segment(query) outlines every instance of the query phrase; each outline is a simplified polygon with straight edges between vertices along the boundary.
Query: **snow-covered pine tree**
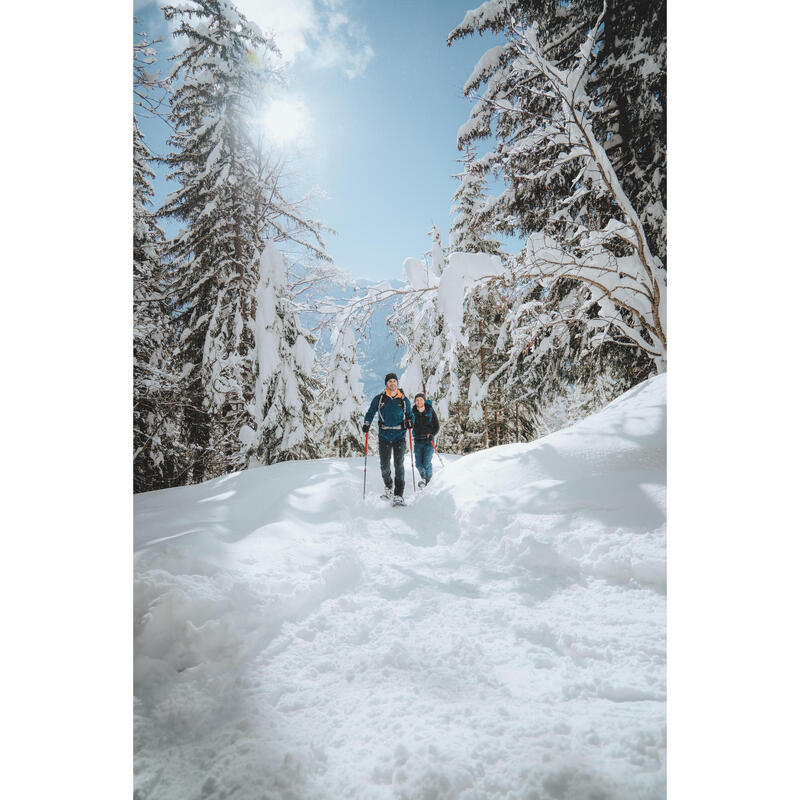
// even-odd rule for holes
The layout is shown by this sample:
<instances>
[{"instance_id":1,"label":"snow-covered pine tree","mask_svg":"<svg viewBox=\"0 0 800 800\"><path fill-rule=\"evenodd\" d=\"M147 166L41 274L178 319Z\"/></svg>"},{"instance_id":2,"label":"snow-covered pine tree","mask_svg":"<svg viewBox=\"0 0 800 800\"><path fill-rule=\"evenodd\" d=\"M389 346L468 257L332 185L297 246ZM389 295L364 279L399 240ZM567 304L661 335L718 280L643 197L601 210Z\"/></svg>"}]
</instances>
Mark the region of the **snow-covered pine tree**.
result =
<instances>
[{"instance_id":1,"label":"snow-covered pine tree","mask_svg":"<svg viewBox=\"0 0 800 800\"><path fill-rule=\"evenodd\" d=\"M135 492L167 487L175 484L181 470L180 457L174 445L179 429L179 409L176 376L172 373L170 356L174 334L162 260L164 235L152 210L154 173L150 167L154 159L134 114L133 121L133 355L134 359L133 390L133 467ZM145 33L134 44L134 93L139 113L155 114L166 86L156 73L149 71L156 58L156 51Z\"/></svg>"},{"instance_id":2,"label":"snow-covered pine tree","mask_svg":"<svg viewBox=\"0 0 800 800\"><path fill-rule=\"evenodd\" d=\"M461 172L453 176L460 183L452 198L450 213L453 218L451 223L449 237L451 250L463 252L484 252L500 254L500 242L491 238L486 216L482 215L486 202L485 178L476 162L474 145L468 143L464 146L465 154L457 161L464 166Z\"/></svg>"},{"instance_id":3,"label":"snow-covered pine tree","mask_svg":"<svg viewBox=\"0 0 800 800\"><path fill-rule=\"evenodd\" d=\"M431 264L430 269L437 278L441 276L444 268L445 260L447 253L443 245L441 233L438 225L434 223L427 234L431 238L432 242L431 249L425 253L431 260Z\"/></svg>"},{"instance_id":4,"label":"snow-covered pine tree","mask_svg":"<svg viewBox=\"0 0 800 800\"><path fill-rule=\"evenodd\" d=\"M403 297L394 307L387 321L396 338L397 345L407 348L400 363L404 371L401 377L402 388L412 397L418 391L423 391L436 409L440 424L444 427L449 417L450 396L457 396L458 386L454 370L456 363L453 343L448 341L436 289L446 265L446 253L443 247L439 227L434 223L428 233L432 241L431 248L425 255L426 259L407 258L403 264L408 284Z\"/></svg>"},{"instance_id":5,"label":"snow-covered pine tree","mask_svg":"<svg viewBox=\"0 0 800 800\"><path fill-rule=\"evenodd\" d=\"M567 3L544 0L490 0L477 9L467 12L462 22L449 34L448 43L489 30L506 35L508 41L485 52L463 88L476 99L469 119L458 132L460 148L480 140L496 138L495 146L477 162L481 172L494 171L503 175L508 189L498 198L492 198L481 215L499 230L527 235L535 231L569 229L578 219L588 227L603 226L615 209L605 192L595 191L585 179L577 196L573 184L581 170L577 160L569 157L558 131L549 126L561 103L543 77L519 60L519 32L535 27L544 55L560 68L572 59L605 7L605 11L595 44L596 51L586 88L594 102L592 123L596 138L603 144L624 190L640 214L653 249L666 266L665 210L666 202L666 0L571 0Z\"/></svg>"},{"instance_id":6,"label":"snow-covered pine tree","mask_svg":"<svg viewBox=\"0 0 800 800\"><path fill-rule=\"evenodd\" d=\"M190 5L165 6L165 18L178 22L175 34L186 38L187 45L175 58L172 78L183 78L170 100L175 131L169 140L172 151L164 158L180 187L167 198L160 214L181 220L186 226L168 245L172 276L172 293L180 334L178 345L185 383L185 439L192 453L189 483L245 465L245 455L237 435L243 426L256 423L252 416L255 382L253 323L258 258L265 236L297 242L317 257L327 258L320 236L322 226L304 217L298 204L287 201L281 188L279 163L268 155L257 123L266 85L279 80L269 61L276 47L227 0L193 0Z\"/></svg>"},{"instance_id":7,"label":"snow-covered pine tree","mask_svg":"<svg viewBox=\"0 0 800 800\"><path fill-rule=\"evenodd\" d=\"M550 434L574 423L599 410L620 394L620 390L606 374L601 374L596 381L588 386L569 384L562 387L560 391L541 404L530 422L536 438Z\"/></svg>"},{"instance_id":8,"label":"snow-covered pine tree","mask_svg":"<svg viewBox=\"0 0 800 800\"><path fill-rule=\"evenodd\" d=\"M508 290L499 282L486 282L473 287L465 300L464 330L468 343L467 351L460 360L463 369L478 380L481 390L477 393L474 380L467 398L469 405L465 417L471 424L464 427L465 442L463 448L465 452L502 443L509 439L506 430L510 411L504 406L503 397L507 390L505 382L501 379L489 380L502 367L506 355L496 349L501 325L508 308ZM480 421L480 444L477 445L474 427L476 421ZM480 408L480 420L475 409L476 401Z\"/></svg>"},{"instance_id":9,"label":"snow-covered pine tree","mask_svg":"<svg viewBox=\"0 0 800 800\"><path fill-rule=\"evenodd\" d=\"M150 40L148 33L140 32L134 44L134 75L133 88L135 113L150 117L157 116L164 120L164 102L168 97L171 89L169 80L162 78L159 70L151 71L152 65L156 63L158 55L155 46L161 39ZM139 22L135 16L133 22Z\"/></svg>"},{"instance_id":10,"label":"snow-covered pine tree","mask_svg":"<svg viewBox=\"0 0 800 800\"><path fill-rule=\"evenodd\" d=\"M315 355L310 335L300 325L297 309L289 291L286 266L283 257L274 242L268 241L264 247L259 263L259 280L256 292L255 327L256 380L254 398L250 413L255 419L255 427L243 426L238 433L251 459L261 464L272 464L282 461L319 457L318 430L320 421L315 411L317 398L322 388L313 376Z\"/></svg>"},{"instance_id":11,"label":"snow-covered pine tree","mask_svg":"<svg viewBox=\"0 0 800 800\"><path fill-rule=\"evenodd\" d=\"M330 446L330 451L341 457L363 452L361 427L364 411L364 392L358 358L355 338L352 327L348 324L337 321L331 332L331 349L328 372L322 394L323 436Z\"/></svg>"},{"instance_id":12,"label":"snow-covered pine tree","mask_svg":"<svg viewBox=\"0 0 800 800\"><path fill-rule=\"evenodd\" d=\"M169 358L171 343L170 309L166 297L161 255L164 236L150 207L153 195L152 180L155 176L149 165L152 158L134 116L133 121L133 295L134 421L134 492L170 486L177 469L176 457L172 445L177 430L176 405L176 381L170 370Z\"/></svg>"},{"instance_id":13,"label":"snow-covered pine tree","mask_svg":"<svg viewBox=\"0 0 800 800\"><path fill-rule=\"evenodd\" d=\"M474 147L469 143L464 147L465 153L458 161L463 165L462 171L453 177L460 183L452 199L450 237L450 251L501 254L500 243L491 237L490 223L481 214L485 206L485 178L476 162ZM466 303L464 328L469 347L459 349L458 363L462 386L474 385L480 375L484 381L495 369L493 352L498 327L496 319L498 311L502 306L500 287L481 287L469 294ZM476 410L471 408L468 394L453 401L459 404L446 435L456 441L458 452L469 452L487 446L492 442L490 417L494 418L495 440L499 438L499 420L506 417L501 412L499 399L496 398L490 410L490 399L481 400L480 420L476 415Z\"/></svg>"},{"instance_id":14,"label":"snow-covered pine tree","mask_svg":"<svg viewBox=\"0 0 800 800\"><path fill-rule=\"evenodd\" d=\"M663 4L599 3L581 0L567 4L510 0L506 3L489 2L467 16L448 41L488 29L505 32L508 42L485 53L464 88L467 93L486 87L473 108L471 118L459 131L459 145L496 135L497 143L480 161L481 168L503 173L507 188L499 198L490 198L478 216L502 231L538 235L529 239L528 253L520 260L512 310L500 335L513 345L510 361L533 358L541 376L554 373L544 362L552 358L571 369L570 379L590 385L604 362L627 362L627 373L641 377L642 356L658 369L663 369L666 341L663 329L664 269L649 247L648 235L656 241L656 251L663 254L664 166L663 89L665 36ZM615 96L623 71L631 93L623 109ZM620 137L641 122L634 150ZM646 151L654 156L653 170L642 170L639 160ZM642 213L641 218L629 197L635 197Z\"/></svg>"}]
</instances>

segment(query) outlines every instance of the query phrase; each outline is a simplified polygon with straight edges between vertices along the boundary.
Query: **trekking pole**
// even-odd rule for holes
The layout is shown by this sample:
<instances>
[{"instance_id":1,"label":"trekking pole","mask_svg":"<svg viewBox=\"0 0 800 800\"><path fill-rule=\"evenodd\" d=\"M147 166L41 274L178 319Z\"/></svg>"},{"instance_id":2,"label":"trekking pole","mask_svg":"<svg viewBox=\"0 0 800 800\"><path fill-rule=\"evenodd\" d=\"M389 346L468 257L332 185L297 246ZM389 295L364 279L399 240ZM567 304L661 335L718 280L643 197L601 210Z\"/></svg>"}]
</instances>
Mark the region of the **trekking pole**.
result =
<instances>
[{"instance_id":1,"label":"trekking pole","mask_svg":"<svg viewBox=\"0 0 800 800\"><path fill-rule=\"evenodd\" d=\"M414 492L416 492L416 481L414 467L414 455L412 443L412 433L411 429L408 430L409 440L409 446L411 458L412 480L414 488Z\"/></svg>"},{"instance_id":2,"label":"trekking pole","mask_svg":"<svg viewBox=\"0 0 800 800\"><path fill-rule=\"evenodd\" d=\"M367 459L368 437L368 430L365 434L365 441L364 464L364 484L363 495L362 500L363 498L365 501L366 487Z\"/></svg>"},{"instance_id":3,"label":"trekking pole","mask_svg":"<svg viewBox=\"0 0 800 800\"><path fill-rule=\"evenodd\" d=\"M445 467L444 463L439 454L433 439L431 439L431 443L435 452L436 452L438 458L443 469Z\"/></svg>"}]
</instances>

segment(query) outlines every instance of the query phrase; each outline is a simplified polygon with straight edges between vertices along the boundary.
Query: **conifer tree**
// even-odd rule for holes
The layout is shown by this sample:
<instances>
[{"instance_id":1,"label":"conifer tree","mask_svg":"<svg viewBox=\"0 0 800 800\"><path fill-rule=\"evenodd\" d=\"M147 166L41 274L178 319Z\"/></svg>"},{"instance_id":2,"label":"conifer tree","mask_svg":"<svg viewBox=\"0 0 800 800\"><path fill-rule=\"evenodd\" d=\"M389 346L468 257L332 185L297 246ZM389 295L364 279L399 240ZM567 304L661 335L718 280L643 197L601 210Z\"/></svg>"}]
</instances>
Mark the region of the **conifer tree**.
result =
<instances>
[{"instance_id":1,"label":"conifer tree","mask_svg":"<svg viewBox=\"0 0 800 800\"><path fill-rule=\"evenodd\" d=\"M173 444L179 436L179 409L177 401L177 384L170 358L174 332L167 295L163 261L164 236L152 208L154 193L152 182L155 176L150 166L155 160L143 136L135 114L133 120L133 354L134 364L133 387L133 457L134 491L139 492L173 485L180 473L180 454ZM134 94L138 113L153 114L158 112L161 93L167 90L166 83L150 68L156 59L156 51L146 34L142 34L134 45ZM153 91L159 91L159 97L154 97Z\"/></svg>"},{"instance_id":2,"label":"conifer tree","mask_svg":"<svg viewBox=\"0 0 800 800\"><path fill-rule=\"evenodd\" d=\"M466 154L457 161L463 165L463 171L453 177L460 183L452 199L453 203L450 213L453 217L450 229L450 247L451 251L500 253L500 243L491 238L486 216L484 212L486 202L485 191L485 180L476 161L474 145L467 143L464 148Z\"/></svg>"},{"instance_id":3,"label":"conifer tree","mask_svg":"<svg viewBox=\"0 0 800 800\"><path fill-rule=\"evenodd\" d=\"M431 238L432 242L431 249L425 253L431 260L431 270L436 277L440 277L444 268L445 258L447 254L442 242L441 232L437 224L434 223L427 234Z\"/></svg>"},{"instance_id":4,"label":"conifer tree","mask_svg":"<svg viewBox=\"0 0 800 800\"><path fill-rule=\"evenodd\" d=\"M514 382L521 380L546 395L577 382L590 387L606 369L610 378L634 381L665 365L666 342L663 317L665 250L665 4L618 0L579 0L565 4L539 0L510 0L506 3L487 3L466 15L447 42L487 30L505 33L507 41L484 54L464 87L477 97L469 120L458 132L459 145L463 148L481 139L497 139L486 155L477 160L479 170L502 173L507 187L499 197L489 199L475 217L496 230L529 236L527 251L516 261L514 293L495 350L508 349L504 388L514 394Z\"/></svg>"},{"instance_id":5,"label":"conifer tree","mask_svg":"<svg viewBox=\"0 0 800 800\"><path fill-rule=\"evenodd\" d=\"M485 179L476 161L474 147L469 143L464 147L465 153L458 161L463 165L463 170L453 177L460 183L452 198L453 204L450 212L453 217L450 230L450 251L501 254L500 243L490 236L490 225L483 211L485 207ZM498 289L485 287L470 294L465 307L465 333L469 346L459 349L459 369L462 385L474 387L494 371L493 349L497 330L495 305L499 303ZM455 440L458 452L468 452L490 445L490 400L480 400L480 412L470 404L469 391L466 396L460 395L453 401L460 404L448 434ZM498 421L494 427L498 428L499 420L505 418L498 406L493 412Z\"/></svg>"},{"instance_id":6,"label":"conifer tree","mask_svg":"<svg viewBox=\"0 0 800 800\"><path fill-rule=\"evenodd\" d=\"M150 207L153 195L152 180L155 176L149 165L152 158L134 116L133 121L133 290L134 310L133 333L134 382L134 491L143 491L171 484L176 468L176 457L172 449L172 441L177 429L175 398L176 384L170 370L169 355L171 343L170 313L166 296L161 258L164 236Z\"/></svg>"},{"instance_id":7,"label":"conifer tree","mask_svg":"<svg viewBox=\"0 0 800 800\"><path fill-rule=\"evenodd\" d=\"M165 6L166 19L177 21L176 35L185 37L187 45L175 58L172 78L182 79L171 100L174 134L168 139L172 150L164 159L171 169L169 178L178 182L180 187L169 195L160 213L180 220L186 227L167 245L172 277L171 291L180 335L178 342L180 363L185 382L184 437L192 453L189 482L245 465L245 452L238 436L240 430L255 423L251 415L256 381L254 323L258 257L265 237L298 243L318 258L327 258L321 238L322 226L304 217L298 204L286 200L280 185L280 166L267 152L264 140L255 127L266 86L278 80L270 60L277 47L226 0L194 0L193 5Z\"/></svg>"},{"instance_id":8,"label":"conifer tree","mask_svg":"<svg viewBox=\"0 0 800 800\"><path fill-rule=\"evenodd\" d=\"M563 68L570 61L605 8L603 23L597 34L595 59L586 86L595 103L592 122L597 139L601 141L625 190L642 218L656 253L666 265L665 215L666 205L666 0L573 0L567 4L550 0L508 0L502 3L488 3L468 13L448 37L448 43L489 30L506 35L508 41L484 53L464 87L465 93L477 96L469 119L458 132L459 146L494 137L497 143L478 163L482 172L498 170L505 177L507 190L484 210L484 217L493 221L498 229L527 235L535 231L569 230L577 219L589 227L602 226L614 210L608 196L583 179L584 190L576 198L573 185L580 172L580 163L564 151L564 143L547 123L558 114L558 101L542 78L521 67L515 33L535 26L546 57Z\"/></svg>"},{"instance_id":9,"label":"conifer tree","mask_svg":"<svg viewBox=\"0 0 800 800\"><path fill-rule=\"evenodd\" d=\"M300 326L297 310L289 292L286 266L282 255L273 242L267 241L259 262L259 279L256 294L255 333L256 368L257 374L252 412L256 427L244 426L239 435L250 456L262 464L272 464L282 461L319 457L318 435L320 423L316 408L316 401L321 388L313 376L315 356L311 336Z\"/></svg>"},{"instance_id":10,"label":"conifer tree","mask_svg":"<svg viewBox=\"0 0 800 800\"><path fill-rule=\"evenodd\" d=\"M351 325L338 323L334 326L331 336L332 346L330 356L330 364L323 392L321 408L323 416L324 434L327 441L331 443L333 452L340 457L362 453L362 437L361 426L363 415L364 393L354 334Z\"/></svg>"}]
</instances>

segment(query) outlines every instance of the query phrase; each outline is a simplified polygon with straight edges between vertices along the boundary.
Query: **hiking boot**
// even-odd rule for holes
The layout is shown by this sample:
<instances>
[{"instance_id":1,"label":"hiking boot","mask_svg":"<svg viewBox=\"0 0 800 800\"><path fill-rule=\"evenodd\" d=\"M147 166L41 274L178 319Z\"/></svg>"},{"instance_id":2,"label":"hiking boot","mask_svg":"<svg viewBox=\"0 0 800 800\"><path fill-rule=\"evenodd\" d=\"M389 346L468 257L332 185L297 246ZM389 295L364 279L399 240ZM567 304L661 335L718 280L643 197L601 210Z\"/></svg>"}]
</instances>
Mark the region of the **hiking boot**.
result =
<instances>
[{"instance_id":1,"label":"hiking boot","mask_svg":"<svg viewBox=\"0 0 800 800\"><path fill-rule=\"evenodd\" d=\"M425 488L427 485L427 481L423 480L420 480L417 485L418 485L419 488Z\"/></svg>"},{"instance_id":2,"label":"hiking boot","mask_svg":"<svg viewBox=\"0 0 800 800\"><path fill-rule=\"evenodd\" d=\"M406 504L402 496L396 495L392 498L392 506L405 506Z\"/></svg>"},{"instance_id":3,"label":"hiking boot","mask_svg":"<svg viewBox=\"0 0 800 800\"><path fill-rule=\"evenodd\" d=\"M380 496L381 499L392 500L393 496L393 491L391 486L386 486L383 492Z\"/></svg>"}]
</instances>

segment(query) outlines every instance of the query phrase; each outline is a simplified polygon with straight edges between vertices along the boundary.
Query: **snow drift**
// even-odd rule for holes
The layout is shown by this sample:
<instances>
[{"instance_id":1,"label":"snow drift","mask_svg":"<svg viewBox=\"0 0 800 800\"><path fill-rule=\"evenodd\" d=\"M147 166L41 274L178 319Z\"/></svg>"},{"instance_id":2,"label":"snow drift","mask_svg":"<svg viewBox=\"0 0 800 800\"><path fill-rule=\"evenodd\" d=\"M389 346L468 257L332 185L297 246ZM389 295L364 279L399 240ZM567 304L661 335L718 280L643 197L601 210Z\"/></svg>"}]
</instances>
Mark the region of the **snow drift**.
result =
<instances>
[{"instance_id":1,"label":"snow drift","mask_svg":"<svg viewBox=\"0 0 800 800\"><path fill-rule=\"evenodd\" d=\"M144 798L408 798L554 798L662 798L665 794L665 375L636 387L591 418L532 444L508 445L435 464L434 480L424 493L407 493L408 508L391 508L380 502L377 458L370 455L367 502L361 501L362 458L291 462L242 472L190 487L148 493L135 497L135 794Z\"/></svg>"}]
</instances>

